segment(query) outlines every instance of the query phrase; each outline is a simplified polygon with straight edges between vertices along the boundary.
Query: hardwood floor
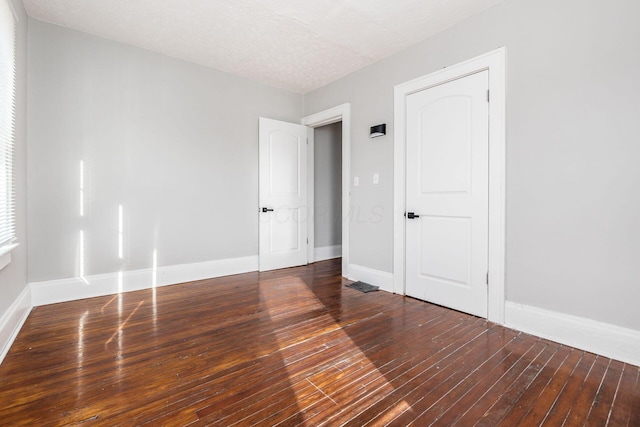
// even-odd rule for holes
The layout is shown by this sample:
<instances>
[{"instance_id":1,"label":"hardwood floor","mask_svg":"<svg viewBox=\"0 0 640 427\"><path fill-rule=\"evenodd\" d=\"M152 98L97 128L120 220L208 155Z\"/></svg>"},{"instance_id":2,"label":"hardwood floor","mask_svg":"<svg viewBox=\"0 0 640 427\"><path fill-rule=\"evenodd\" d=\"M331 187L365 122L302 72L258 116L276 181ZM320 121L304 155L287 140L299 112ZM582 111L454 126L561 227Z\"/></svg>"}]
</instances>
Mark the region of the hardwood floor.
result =
<instances>
[{"instance_id":1,"label":"hardwood floor","mask_svg":"<svg viewBox=\"0 0 640 427\"><path fill-rule=\"evenodd\" d=\"M364 294L346 287L340 276L340 260L332 260L301 267L265 273L252 273L34 308L0 369L0 425L213 425L220 426L243 425L346 425L350 426L407 425L513 426L546 425L640 426L640 368L507 329L480 319L416 300L382 292Z\"/></svg>"}]
</instances>

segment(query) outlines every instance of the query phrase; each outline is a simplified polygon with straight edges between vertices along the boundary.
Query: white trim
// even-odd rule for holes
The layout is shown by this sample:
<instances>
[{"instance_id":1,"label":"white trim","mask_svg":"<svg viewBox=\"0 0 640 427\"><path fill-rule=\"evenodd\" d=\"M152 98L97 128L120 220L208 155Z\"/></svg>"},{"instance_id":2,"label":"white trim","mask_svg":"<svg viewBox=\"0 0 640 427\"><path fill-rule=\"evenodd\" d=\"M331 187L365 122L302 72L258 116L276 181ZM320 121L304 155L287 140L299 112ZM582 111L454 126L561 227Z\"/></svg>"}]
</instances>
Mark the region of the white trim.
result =
<instances>
[{"instance_id":1,"label":"white trim","mask_svg":"<svg viewBox=\"0 0 640 427\"><path fill-rule=\"evenodd\" d=\"M342 256L342 245L333 245L335 246L317 247L314 251L314 255L315 261L321 261L331 259L338 258Z\"/></svg>"},{"instance_id":2,"label":"white trim","mask_svg":"<svg viewBox=\"0 0 640 427\"><path fill-rule=\"evenodd\" d=\"M350 275L348 276L349 280L358 281L362 281L377 286L382 290L392 293L393 291L393 280L394 278L392 273L377 270L362 266L351 264L349 268Z\"/></svg>"},{"instance_id":3,"label":"white trim","mask_svg":"<svg viewBox=\"0 0 640 427\"><path fill-rule=\"evenodd\" d=\"M313 128L308 128L307 133L307 217L307 262L312 263L316 261L315 256L315 188L314 184L315 176L314 158L315 154L315 133Z\"/></svg>"},{"instance_id":4,"label":"white trim","mask_svg":"<svg viewBox=\"0 0 640 427\"><path fill-rule=\"evenodd\" d=\"M560 343L598 354L640 367L640 331L633 330L610 324L571 315L507 301L505 305L505 326Z\"/></svg>"},{"instance_id":5,"label":"white trim","mask_svg":"<svg viewBox=\"0 0 640 427\"><path fill-rule=\"evenodd\" d=\"M10 264L12 259L11 254L11 252L8 252L1 255L0 256L0 270L4 269L6 266Z\"/></svg>"},{"instance_id":6,"label":"white trim","mask_svg":"<svg viewBox=\"0 0 640 427\"><path fill-rule=\"evenodd\" d=\"M20 22L19 16L12 1L11 0L7 0L6 4L7 3L11 11L14 16L15 22L17 28L17 24Z\"/></svg>"},{"instance_id":7,"label":"white trim","mask_svg":"<svg viewBox=\"0 0 640 427\"><path fill-rule=\"evenodd\" d=\"M19 246L19 244L17 243L13 243L0 247L0 256L2 256L9 253Z\"/></svg>"},{"instance_id":8,"label":"white trim","mask_svg":"<svg viewBox=\"0 0 640 427\"><path fill-rule=\"evenodd\" d=\"M14 243L12 244L6 245L0 248L0 270L4 269L7 265L9 265L12 259L11 254L12 251L20 245L18 243Z\"/></svg>"},{"instance_id":9,"label":"white trim","mask_svg":"<svg viewBox=\"0 0 640 427\"><path fill-rule=\"evenodd\" d=\"M405 221L404 217L405 207L405 146L406 124L406 97L411 94L483 70L489 70L489 86L491 101L489 105L489 132L490 136L489 151L489 265L488 321L504 324L505 230L505 178L506 174L505 155L505 47L493 51L464 62L443 69L428 75L396 86L394 90L394 266L393 292L405 295Z\"/></svg>"},{"instance_id":10,"label":"white trim","mask_svg":"<svg viewBox=\"0 0 640 427\"><path fill-rule=\"evenodd\" d=\"M350 169L351 147L350 131L351 125L350 103L346 103L302 118L301 123L306 126L314 128L342 121L342 246L342 276L349 277L349 253L350 225L349 221L350 193ZM313 221L308 221L308 232L310 245L314 240L314 232ZM307 181L309 188L307 193L313 195L314 176L310 175ZM309 207L309 217L313 219L314 209L314 202L312 198ZM308 155L313 163L313 151L310 149ZM311 139L309 144L313 144L313 139ZM313 168L309 169L313 172Z\"/></svg>"},{"instance_id":11,"label":"white trim","mask_svg":"<svg viewBox=\"0 0 640 427\"><path fill-rule=\"evenodd\" d=\"M5 312L0 319L0 364L3 361L10 348L27 318L32 308L30 287L26 286L21 293Z\"/></svg>"},{"instance_id":12,"label":"white trim","mask_svg":"<svg viewBox=\"0 0 640 427\"><path fill-rule=\"evenodd\" d=\"M104 274L74 278L30 283L33 306L37 306L138 290L224 276L249 272L258 270L258 255L240 258L217 260L197 263L158 267L154 272L153 268Z\"/></svg>"}]
</instances>

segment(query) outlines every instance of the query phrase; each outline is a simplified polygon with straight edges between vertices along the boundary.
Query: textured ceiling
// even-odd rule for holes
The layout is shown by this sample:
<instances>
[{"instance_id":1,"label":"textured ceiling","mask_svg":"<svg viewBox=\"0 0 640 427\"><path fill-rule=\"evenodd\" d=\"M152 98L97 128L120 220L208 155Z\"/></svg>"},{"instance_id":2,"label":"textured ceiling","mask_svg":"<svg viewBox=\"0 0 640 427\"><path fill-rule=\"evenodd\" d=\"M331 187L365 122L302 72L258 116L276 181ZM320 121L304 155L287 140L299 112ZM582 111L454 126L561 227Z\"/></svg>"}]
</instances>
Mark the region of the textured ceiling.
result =
<instances>
[{"instance_id":1,"label":"textured ceiling","mask_svg":"<svg viewBox=\"0 0 640 427\"><path fill-rule=\"evenodd\" d=\"M161 53L300 93L316 89L418 42L503 0L23 0L27 11L31 17Z\"/></svg>"}]
</instances>

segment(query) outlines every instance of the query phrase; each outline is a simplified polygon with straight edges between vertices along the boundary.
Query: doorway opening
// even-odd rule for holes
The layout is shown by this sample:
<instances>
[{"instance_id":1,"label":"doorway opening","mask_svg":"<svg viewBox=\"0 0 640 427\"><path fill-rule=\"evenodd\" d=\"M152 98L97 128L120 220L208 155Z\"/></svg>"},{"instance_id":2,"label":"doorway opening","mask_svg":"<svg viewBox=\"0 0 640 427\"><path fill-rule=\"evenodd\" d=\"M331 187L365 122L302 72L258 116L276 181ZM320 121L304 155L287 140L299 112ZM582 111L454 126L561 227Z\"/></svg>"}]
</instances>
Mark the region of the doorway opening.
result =
<instances>
[{"instance_id":1,"label":"doorway opening","mask_svg":"<svg viewBox=\"0 0 640 427\"><path fill-rule=\"evenodd\" d=\"M350 165L350 104L346 103L305 117L301 120L302 124L309 127L308 136L309 145L308 154L308 170L307 187L309 217L315 220L307 222L308 232L308 262L312 263L329 255L334 255L339 249L342 260L342 277L349 277L349 251ZM340 170L339 182L335 182L335 174L330 179L324 180L324 171L320 171L320 175L316 175L315 144L316 129L321 140L317 143L325 143L326 132L334 134L331 139L340 140L340 166L333 164L331 169L335 170L336 165ZM329 182L333 182L333 190L336 191L339 183L340 190L338 194L332 195L332 213L328 213L329 217L323 217L323 212L316 212L316 176L324 182L319 184L320 188ZM323 152L327 147L321 147L321 156L333 154L333 162L337 159L334 146L333 153ZM335 197L340 197L339 212L339 221L337 217ZM327 200L323 190L319 196L319 201ZM324 158L318 162L319 167L329 159ZM340 226L339 238L337 238L337 228L336 221ZM319 220L318 224L319 230L316 230L316 216ZM328 244L327 242L340 242L340 245ZM335 131L339 132L339 138L335 137ZM329 236L323 233L331 229ZM329 127L325 129L329 124L335 127ZM323 209L319 204L318 210ZM316 254L320 255L317 260Z\"/></svg>"},{"instance_id":2,"label":"doorway opening","mask_svg":"<svg viewBox=\"0 0 640 427\"><path fill-rule=\"evenodd\" d=\"M314 167L314 262L341 257L342 253L342 130L342 121L314 128L314 146L308 149L313 148Z\"/></svg>"}]
</instances>

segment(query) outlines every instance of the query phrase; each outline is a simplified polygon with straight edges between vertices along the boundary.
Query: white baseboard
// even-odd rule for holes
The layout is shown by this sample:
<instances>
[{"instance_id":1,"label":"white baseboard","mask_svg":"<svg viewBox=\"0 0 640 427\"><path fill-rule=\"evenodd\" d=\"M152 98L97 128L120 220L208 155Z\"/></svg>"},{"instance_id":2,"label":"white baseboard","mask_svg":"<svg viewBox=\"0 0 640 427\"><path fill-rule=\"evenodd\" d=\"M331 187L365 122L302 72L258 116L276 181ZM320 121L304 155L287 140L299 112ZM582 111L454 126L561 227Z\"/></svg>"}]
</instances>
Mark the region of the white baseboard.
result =
<instances>
[{"instance_id":1,"label":"white baseboard","mask_svg":"<svg viewBox=\"0 0 640 427\"><path fill-rule=\"evenodd\" d=\"M362 281L377 286L382 290L393 293L393 274L353 264L349 264L348 269L349 280Z\"/></svg>"},{"instance_id":2,"label":"white baseboard","mask_svg":"<svg viewBox=\"0 0 640 427\"><path fill-rule=\"evenodd\" d=\"M3 361L10 348L27 318L32 308L31 294L29 286L26 287L6 311L0 319L0 364Z\"/></svg>"},{"instance_id":3,"label":"white baseboard","mask_svg":"<svg viewBox=\"0 0 640 427\"><path fill-rule=\"evenodd\" d=\"M321 261L331 259L338 258L342 256L342 245L336 245L334 246L318 247L314 249L314 262Z\"/></svg>"},{"instance_id":4,"label":"white baseboard","mask_svg":"<svg viewBox=\"0 0 640 427\"><path fill-rule=\"evenodd\" d=\"M625 328L593 320L507 301L505 305L505 326L594 353L637 366L640 366L640 331Z\"/></svg>"},{"instance_id":5,"label":"white baseboard","mask_svg":"<svg viewBox=\"0 0 640 427\"><path fill-rule=\"evenodd\" d=\"M146 269L120 272L73 278L40 282L34 282L29 284L31 291L32 305L36 306L119 293L145 289L205 279L249 272L258 270L258 256L253 256L239 258L218 260L197 263L158 267L154 272L154 269Z\"/></svg>"}]
</instances>

